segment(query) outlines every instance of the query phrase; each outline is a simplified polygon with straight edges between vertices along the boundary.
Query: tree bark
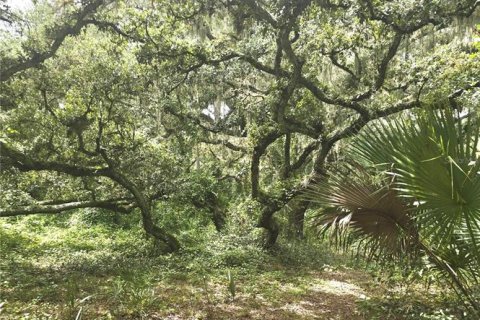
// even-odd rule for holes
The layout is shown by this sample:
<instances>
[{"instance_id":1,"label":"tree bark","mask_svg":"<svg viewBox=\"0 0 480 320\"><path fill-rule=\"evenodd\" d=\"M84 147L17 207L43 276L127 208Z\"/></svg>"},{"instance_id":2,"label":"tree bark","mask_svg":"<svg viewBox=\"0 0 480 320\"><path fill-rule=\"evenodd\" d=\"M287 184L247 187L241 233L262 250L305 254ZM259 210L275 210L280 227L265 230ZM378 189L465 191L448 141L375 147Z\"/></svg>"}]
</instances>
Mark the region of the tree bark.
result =
<instances>
[{"instance_id":1,"label":"tree bark","mask_svg":"<svg viewBox=\"0 0 480 320\"><path fill-rule=\"evenodd\" d=\"M289 178L291 169L291 133L287 132L285 136L284 153L284 165L282 169L282 179L286 179Z\"/></svg>"},{"instance_id":2,"label":"tree bark","mask_svg":"<svg viewBox=\"0 0 480 320\"><path fill-rule=\"evenodd\" d=\"M259 184L260 178L259 174L260 168L260 161L268 146L274 142L282 135L280 131L276 130L273 130L263 137L254 148L253 151L251 163L251 195L253 199L259 198L260 190Z\"/></svg>"},{"instance_id":3,"label":"tree bark","mask_svg":"<svg viewBox=\"0 0 480 320\"><path fill-rule=\"evenodd\" d=\"M268 249L272 248L275 244L277 240L280 230L279 224L278 223L273 215L273 214L280 209L277 206L274 205L270 206L265 206L262 211L260 217L257 227L266 229L266 238L264 242L264 248Z\"/></svg>"},{"instance_id":4,"label":"tree bark","mask_svg":"<svg viewBox=\"0 0 480 320\"><path fill-rule=\"evenodd\" d=\"M304 225L305 213L309 205L308 201L298 201L289 213L289 219L291 231L292 236L297 239L304 239Z\"/></svg>"},{"instance_id":5,"label":"tree bark","mask_svg":"<svg viewBox=\"0 0 480 320\"><path fill-rule=\"evenodd\" d=\"M222 231L224 227L226 222L225 219L225 213L223 209L219 206L218 205L214 205L212 209L211 207L212 213L212 220L218 232Z\"/></svg>"},{"instance_id":6,"label":"tree bark","mask_svg":"<svg viewBox=\"0 0 480 320\"><path fill-rule=\"evenodd\" d=\"M57 214L72 210L84 208L99 208L108 210L116 212L127 213L132 212L133 206L129 203L124 203L122 204L115 201L109 200L101 200L99 201L79 201L62 203L54 204L37 204L25 207L18 208L9 210L0 209L0 217L9 217L25 215L40 214Z\"/></svg>"},{"instance_id":7,"label":"tree bark","mask_svg":"<svg viewBox=\"0 0 480 320\"><path fill-rule=\"evenodd\" d=\"M151 210L151 205L147 198L143 194L138 188L135 184L128 179L122 174L111 168L109 176L111 179L115 181L126 189L130 191L134 197L137 204L140 209L142 218L142 223L144 228L146 232L154 237L154 238L162 241L166 244L168 252L175 252L180 248L180 244L176 238L161 228L155 225L153 221Z\"/></svg>"},{"instance_id":8,"label":"tree bark","mask_svg":"<svg viewBox=\"0 0 480 320\"><path fill-rule=\"evenodd\" d=\"M226 222L225 220L226 216L225 209L220 202L220 200L217 195L213 192L209 191L204 202L197 199L192 199L192 203L199 208L206 208L210 211L212 222L214 223L215 227L218 232L222 231L224 227Z\"/></svg>"}]
</instances>

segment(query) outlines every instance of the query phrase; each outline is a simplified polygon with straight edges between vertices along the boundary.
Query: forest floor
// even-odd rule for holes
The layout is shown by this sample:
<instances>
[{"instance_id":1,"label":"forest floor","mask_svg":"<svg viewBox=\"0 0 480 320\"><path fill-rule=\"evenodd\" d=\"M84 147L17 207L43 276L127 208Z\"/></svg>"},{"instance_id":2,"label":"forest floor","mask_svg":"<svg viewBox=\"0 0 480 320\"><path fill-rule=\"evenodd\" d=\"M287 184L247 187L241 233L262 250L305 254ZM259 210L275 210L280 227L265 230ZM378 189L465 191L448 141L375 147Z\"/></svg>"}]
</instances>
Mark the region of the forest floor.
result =
<instances>
[{"instance_id":1,"label":"forest floor","mask_svg":"<svg viewBox=\"0 0 480 320\"><path fill-rule=\"evenodd\" d=\"M230 234L204 236L202 242L194 235L184 235L184 242L190 240L189 247L176 254L160 255L153 244L146 240L140 228L128 229L102 225L86 225L82 223L59 225L49 219L39 220L26 218L20 221L6 220L0 222L0 319L281 319L469 319L449 291L425 287L417 281L406 281L397 273L384 274L379 267L373 269L356 263L348 256L332 252L323 245L282 242L274 252L263 252L252 238Z\"/></svg>"}]
</instances>

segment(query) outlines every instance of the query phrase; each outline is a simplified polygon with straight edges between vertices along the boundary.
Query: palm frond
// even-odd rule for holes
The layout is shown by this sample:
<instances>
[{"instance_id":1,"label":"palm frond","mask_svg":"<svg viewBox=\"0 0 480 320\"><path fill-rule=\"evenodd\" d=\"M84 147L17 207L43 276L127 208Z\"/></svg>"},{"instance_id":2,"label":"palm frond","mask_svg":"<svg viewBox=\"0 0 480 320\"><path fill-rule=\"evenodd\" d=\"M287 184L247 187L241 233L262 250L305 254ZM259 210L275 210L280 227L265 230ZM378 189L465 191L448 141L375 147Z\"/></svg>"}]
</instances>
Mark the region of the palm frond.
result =
<instances>
[{"instance_id":1,"label":"palm frond","mask_svg":"<svg viewBox=\"0 0 480 320\"><path fill-rule=\"evenodd\" d=\"M423 238L432 239L440 245L447 245L460 236L470 246L480 263L480 177L479 173L480 163L478 156L479 128L472 114L462 119L449 109L444 110L429 110L409 118L405 117L393 121L374 124L363 131L353 143L352 154L372 167L381 168L390 167L389 174L395 176L395 184L394 188L405 201L418 204L411 212Z\"/></svg>"},{"instance_id":2,"label":"palm frond","mask_svg":"<svg viewBox=\"0 0 480 320\"><path fill-rule=\"evenodd\" d=\"M386 184L381 185L368 181L362 180L357 176L344 176L338 175L329 178L329 180L318 184L308 192L308 197L313 201L326 207L315 216L315 225L319 227L320 234L329 237L337 245L344 247L357 243L371 254L376 253L399 255L413 252L413 242L411 237L417 237L413 226L413 222L409 216L407 205L397 196L395 191Z\"/></svg>"},{"instance_id":3,"label":"palm frond","mask_svg":"<svg viewBox=\"0 0 480 320\"><path fill-rule=\"evenodd\" d=\"M472 283L477 284L480 276L480 165L478 145L480 138L480 128L473 112L462 118L449 109L426 111L388 121L380 121L365 128L354 141L349 153L352 158L359 163L357 174L341 175L331 175L328 180L324 180L307 193L307 197L325 207L315 218L322 235L327 235L343 246L358 245L369 256L395 258L404 253L423 253L432 266L447 277L459 294L465 297L476 311L480 309L470 290Z\"/></svg>"}]
</instances>

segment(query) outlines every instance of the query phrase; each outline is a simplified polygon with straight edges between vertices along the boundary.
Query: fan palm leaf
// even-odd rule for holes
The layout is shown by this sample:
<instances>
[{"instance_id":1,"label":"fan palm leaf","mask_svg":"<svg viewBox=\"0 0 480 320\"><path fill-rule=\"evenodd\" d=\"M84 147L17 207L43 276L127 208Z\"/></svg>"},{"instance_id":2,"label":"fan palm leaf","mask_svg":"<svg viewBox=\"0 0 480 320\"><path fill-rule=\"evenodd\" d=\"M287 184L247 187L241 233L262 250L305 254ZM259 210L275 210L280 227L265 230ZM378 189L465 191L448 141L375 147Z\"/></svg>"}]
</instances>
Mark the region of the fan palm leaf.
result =
<instances>
[{"instance_id":1,"label":"fan palm leaf","mask_svg":"<svg viewBox=\"0 0 480 320\"><path fill-rule=\"evenodd\" d=\"M375 182L362 176L358 176L351 172L348 176L342 175L331 176L328 180L315 186L307 193L307 197L313 201L325 207L316 217L315 224L320 227L320 233L324 236L330 236L338 246L346 247L362 238L363 248L372 256L376 253L377 257L386 253L399 256L408 253L413 253L414 242L411 238L416 238L417 234L412 220L409 215L406 203L399 198L389 184Z\"/></svg>"},{"instance_id":2,"label":"fan palm leaf","mask_svg":"<svg viewBox=\"0 0 480 320\"><path fill-rule=\"evenodd\" d=\"M468 290L468 283L478 282L480 261L480 161L478 157L479 129L474 113L462 117L449 109L441 110L437 109L420 112L392 120L380 121L365 128L353 142L349 155L360 164L359 175L332 175L314 187L308 195L310 199L328 208L320 212L317 221L322 227L322 235L328 231L345 244L360 242L372 252L387 251L395 256L396 252L418 252L419 248L436 267L450 278L460 294L465 296L472 306L479 312L480 307ZM364 172L383 177L376 181ZM382 184L377 181L391 181Z\"/></svg>"},{"instance_id":3,"label":"fan palm leaf","mask_svg":"<svg viewBox=\"0 0 480 320\"><path fill-rule=\"evenodd\" d=\"M415 218L424 238L436 243L447 245L455 238L459 237L469 244L480 262L480 187L479 162L477 158L479 130L471 115L462 121L450 111L431 111L415 114L415 121L406 117L387 123L379 123L368 128L356 139L353 148L353 153L368 165L380 168L394 168L387 173L395 177L395 188L401 197L419 204L414 211Z\"/></svg>"}]
</instances>

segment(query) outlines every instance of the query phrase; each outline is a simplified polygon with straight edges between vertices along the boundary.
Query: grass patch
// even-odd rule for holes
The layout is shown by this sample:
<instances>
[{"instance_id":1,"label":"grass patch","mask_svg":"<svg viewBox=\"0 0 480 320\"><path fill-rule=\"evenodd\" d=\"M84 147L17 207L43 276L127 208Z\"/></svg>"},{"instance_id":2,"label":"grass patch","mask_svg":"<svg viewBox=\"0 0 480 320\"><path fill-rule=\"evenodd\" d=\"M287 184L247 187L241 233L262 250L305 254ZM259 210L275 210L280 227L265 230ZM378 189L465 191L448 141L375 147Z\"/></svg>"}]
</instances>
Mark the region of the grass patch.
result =
<instances>
[{"instance_id":1,"label":"grass patch","mask_svg":"<svg viewBox=\"0 0 480 320\"><path fill-rule=\"evenodd\" d=\"M407 290L401 281L387 282L385 274L354 262L348 255L335 253L320 243L281 241L275 250L267 253L259 247L255 232L242 234L231 232L217 233L209 229L199 235L188 234L188 238L199 237L197 242L176 254L160 255L154 243L146 238L139 226L128 229L104 223L85 225L72 216L73 223L69 224L68 219L55 223L47 220L39 223L29 219L0 220L0 298L2 319L73 319L79 314L84 319L460 319L468 317L449 292L428 290L416 282Z\"/></svg>"}]
</instances>

